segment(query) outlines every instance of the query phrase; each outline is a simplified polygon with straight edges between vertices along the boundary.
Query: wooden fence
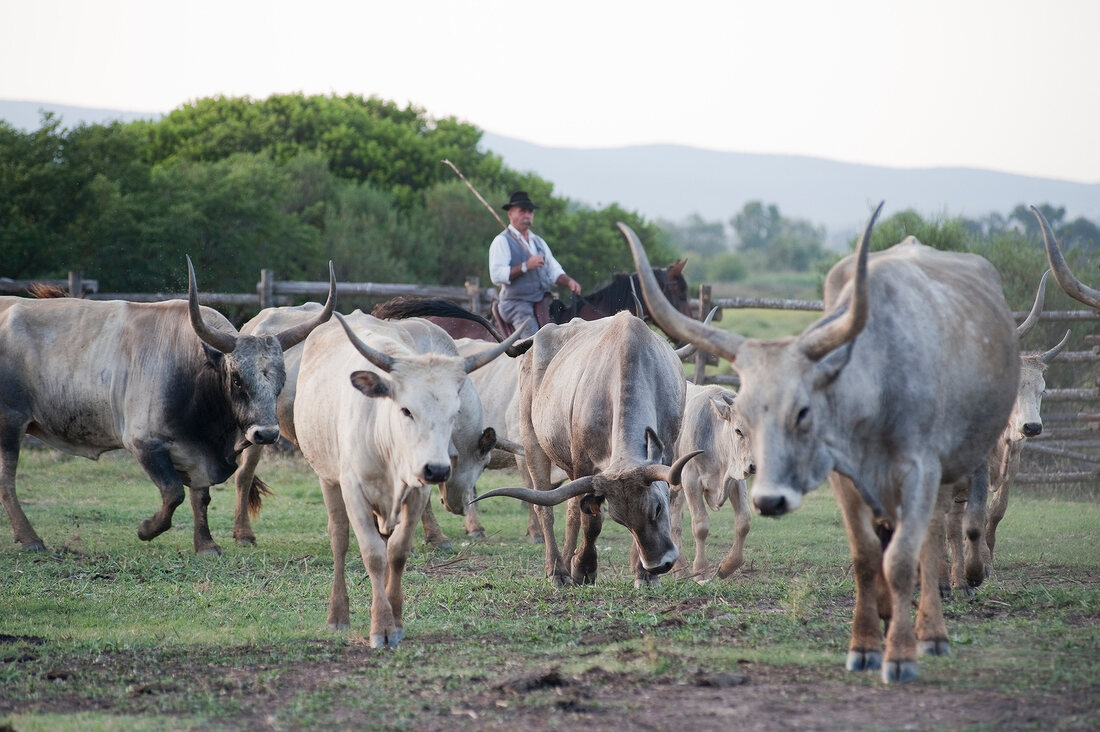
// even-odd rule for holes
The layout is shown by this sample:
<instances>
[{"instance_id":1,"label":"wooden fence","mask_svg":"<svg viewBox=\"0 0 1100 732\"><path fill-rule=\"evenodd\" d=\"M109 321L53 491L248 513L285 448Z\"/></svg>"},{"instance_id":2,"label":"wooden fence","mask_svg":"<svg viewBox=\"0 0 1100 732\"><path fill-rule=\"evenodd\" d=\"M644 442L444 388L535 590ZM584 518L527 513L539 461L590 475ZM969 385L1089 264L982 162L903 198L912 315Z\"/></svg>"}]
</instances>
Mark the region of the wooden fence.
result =
<instances>
[{"instance_id":1,"label":"wooden fence","mask_svg":"<svg viewBox=\"0 0 1100 732\"><path fill-rule=\"evenodd\" d=\"M1100 335L1088 335L1084 339L1090 350L1060 353L1052 362L1047 375L1048 388L1044 396L1044 433L1028 440L1020 473L1015 481L1019 484L1082 484L1093 487L1100 485L1100 377L1088 388L1059 387L1059 364L1100 363ZM465 287L374 283L337 283L337 296L355 296L382 300L400 296L433 297L452 301L486 317L496 288L481 288L478 277L467 277ZM327 295L329 283L325 281L278 281L271 270L262 270L254 294L199 293L201 304L259 309L284 304L303 298L321 300ZM823 302L772 298L712 298L711 285L700 285L700 297L690 302L700 317L716 305L719 309L714 320L721 321L723 310L741 308L823 311ZM152 302L187 298L187 293L98 293L98 281L83 278L81 273L71 272L68 279L34 281L81 293L88 299ZM738 386L736 374L707 372L708 367L717 364L717 357L700 351L695 354L694 382ZM1100 314L1089 311L1046 311L1039 316L1042 321L1084 322L1095 327L1100 321ZM0 278L0 294L23 294L33 282ZM1013 314L1020 321L1027 315L1026 311Z\"/></svg>"}]
</instances>

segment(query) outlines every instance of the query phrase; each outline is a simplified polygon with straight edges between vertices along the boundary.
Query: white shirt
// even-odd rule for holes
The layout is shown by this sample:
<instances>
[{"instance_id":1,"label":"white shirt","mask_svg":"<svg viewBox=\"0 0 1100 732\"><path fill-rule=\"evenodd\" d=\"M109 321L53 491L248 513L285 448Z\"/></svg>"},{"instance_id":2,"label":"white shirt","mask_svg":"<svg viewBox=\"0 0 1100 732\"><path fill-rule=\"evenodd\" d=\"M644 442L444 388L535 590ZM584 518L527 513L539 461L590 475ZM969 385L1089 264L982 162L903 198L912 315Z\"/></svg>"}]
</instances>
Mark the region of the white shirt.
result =
<instances>
[{"instance_id":1,"label":"white shirt","mask_svg":"<svg viewBox=\"0 0 1100 732\"><path fill-rule=\"evenodd\" d=\"M511 251L506 235L502 232L492 240L489 255L489 269L491 281L497 285L505 285L510 283ZM525 240L514 226L509 225L508 229L519 242L524 245L534 254L541 254L545 260L544 266L548 268L551 283L556 283L558 278L565 273L564 270L555 258L545 240L537 239L542 243L536 246L534 234L530 241Z\"/></svg>"}]
</instances>

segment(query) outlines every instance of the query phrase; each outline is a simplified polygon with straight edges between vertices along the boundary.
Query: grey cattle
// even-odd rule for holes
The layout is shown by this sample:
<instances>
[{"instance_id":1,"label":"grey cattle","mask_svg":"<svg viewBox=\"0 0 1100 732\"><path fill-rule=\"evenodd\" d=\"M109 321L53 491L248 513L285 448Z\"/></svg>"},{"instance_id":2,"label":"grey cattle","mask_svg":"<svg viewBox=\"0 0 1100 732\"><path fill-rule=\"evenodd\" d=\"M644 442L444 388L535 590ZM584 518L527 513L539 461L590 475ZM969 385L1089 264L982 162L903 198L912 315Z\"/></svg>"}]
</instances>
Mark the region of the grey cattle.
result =
<instances>
[{"instance_id":1,"label":"grey cattle","mask_svg":"<svg viewBox=\"0 0 1100 732\"><path fill-rule=\"evenodd\" d=\"M208 529L209 486L225 481L234 471L238 454L249 445L269 444L277 439L276 398L285 381L284 354L330 316L335 303L335 286L330 269L329 303L311 320L267 336L240 335L219 312L198 305L194 271L189 259L189 302L139 303L69 299L33 300L11 297L0 298L0 493L16 538L25 550L44 550L44 543L33 530L16 498L15 479L19 448L25 432L61 450L93 459L108 450L124 448L133 454L161 492L162 508L139 525L139 539L149 540L169 529L175 508L183 501L185 484L191 488L195 552L220 552Z\"/></svg>"},{"instance_id":2,"label":"grey cattle","mask_svg":"<svg viewBox=\"0 0 1100 732\"><path fill-rule=\"evenodd\" d=\"M596 540L602 528L601 504L606 501L611 519L627 527L634 537L630 560L638 583L649 582L670 569L678 554L671 539L668 509L668 482L679 483L680 471L692 455L682 457L670 467L681 422L685 390L682 367L670 345L636 317L626 312L592 322L576 319L566 324L545 326L532 337L533 347L521 366L519 395L521 440L534 490L515 488L497 489L480 497L510 496L536 503L544 534L547 577L557 586L595 582L597 566ZM553 531L553 506L576 496L569 508L564 556L559 552ZM551 491L551 465L558 465L573 481ZM578 529L583 532L583 544L574 555Z\"/></svg>"},{"instance_id":3,"label":"grey cattle","mask_svg":"<svg viewBox=\"0 0 1100 732\"><path fill-rule=\"evenodd\" d=\"M450 446L452 462L451 476L441 489L441 501L446 510L462 515L469 491L488 463L490 450L496 445L496 434L492 428L483 428L481 404L475 389L471 386L460 391L460 405ZM240 545L256 544L249 518L249 487L256 482L255 473L263 450L263 446L255 445L244 450L235 478L237 497L234 537ZM322 306L316 303L308 303L301 306L266 308L242 327L242 333L267 334L304 322L315 316ZM287 383L278 397L277 412L280 431L283 437L294 444L298 444L294 426L294 406L303 347L298 345L285 353ZM410 337L421 339L423 349L449 348L447 335L437 328L424 326L423 321L407 321ZM446 541L430 511L430 504L426 507L423 517L426 534L430 543L441 545ZM484 349L485 341L479 341L479 350Z\"/></svg>"},{"instance_id":4,"label":"grey cattle","mask_svg":"<svg viewBox=\"0 0 1100 732\"><path fill-rule=\"evenodd\" d=\"M316 330L304 344L294 407L294 428L300 449L319 478L328 515L328 531L334 558L334 578L327 621L331 629L348 629L351 619L345 576L349 524L354 530L372 586L370 641L372 647L397 646L403 635L402 612L403 604L402 577L415 527L427 502L431 485L445 483L451 476L452 438L464 388L471 388L467 374L491 361L515 341L515 337L472 356L459 357L451 337L429 321L391 322L357 312Z\"/></svg>"},{"instance_id":5,"label":"grey cattle","mask_svg":"<svg viewBox=\"0 0 1100 732\"><path fill-rule=\"evenodd\" d=\"M1045 373L1048 365L1067 345L1070 335L1068 330L1061 341L1048 351L1020 355L1020 377L1015 401L1009 419L988 458L989 482L988 488L990 496L981 543L964 549L963 513L970 509L968 486L961 486L954 499L948 517L947 537L952 557L950 573L950 585L957 589L969 590L963 563L965 555L977 552L980 557L986 577L991 570L997 528L1006 511L1011 485L1017 474L1026 439L1042 434L1043 426L1041 412L1042 398L1046 388ZM1031 330L1041 314L1047 277L1052 273L1048 270L1041 279L1033 306L1027 317L1017 328L1018 339L1023 339ZM982 520L980 514L970 520Z\"/></svg>"},{"instance_id":6,"label":"grey cattle","mask_svg":"<svg viewBox=\"0 0 1100 732\"><path fill-rule=\"evenodd\" d=\"M709 534L710 520L707 510L718 511L728 498L734 511L735 541L717 569L717 577L727 578L744 563L743 548L751 520L746 479L755 469L747 425L734 405L735 393L716 385L699 386L688 382L683 421L677 445L677 455L684 455L699 451L703 452L684 467L680 486L673 487L671 495L672 527L674 543L681 549L682 508L686 498L696 547L691 576L699 582L710 578L710 567L706 557L706 540ZM682 553L675 566L676 572L682 572L685 563Z\"/></svg>"},{"instance_id":7,"label":"grey cattle","mask_svg":"<svg viewBox=\"0 0 1100 732\"><path fill-rule=\"evenodd\" d=\"M885 251L867 256L876 211L864 232L857 253L834 265L825 282L825 315L799 336L772 340L750 339L703 325L663 306L650 276L648 260L633 230L619 224L632 249L651 313L665 332L729 359L742 378L737 403L750 428L757 468L752 494L754 506L765 515L779 516L798 507L804 494L828 478L845 520L853 556L856 599L847 669L881 668L884 681L903 681L918 675L917 651L937 654L950 652L937 584L944 522L932 521L943 485L986 473L985 459L1008 418L1018 381L1019 361L1015 327L995 269L980 256L933 250L911 237ZM915 631L909 610L920 560L922 589ZM892 537L884 551L875 522L892 528ZM883 660L880 608L890 617Z\"/></svg>"}]
</instances>

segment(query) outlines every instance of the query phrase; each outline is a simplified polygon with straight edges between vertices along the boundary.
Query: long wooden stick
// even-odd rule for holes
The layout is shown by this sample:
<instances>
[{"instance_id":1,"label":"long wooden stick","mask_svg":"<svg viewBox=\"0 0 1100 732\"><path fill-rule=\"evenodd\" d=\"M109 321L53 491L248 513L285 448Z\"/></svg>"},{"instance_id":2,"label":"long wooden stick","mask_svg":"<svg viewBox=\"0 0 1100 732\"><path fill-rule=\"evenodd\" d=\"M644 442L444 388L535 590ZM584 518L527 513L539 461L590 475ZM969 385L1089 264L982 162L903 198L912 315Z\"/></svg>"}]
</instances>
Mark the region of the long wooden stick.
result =
<instances>
[{"instance_id":1,"label":"long wooden stick","mask_svg":"<svg viewBox=\"0 0 1100 732\"><path fill-rule=\"evenodd\" d=\"M486 207L501 226L502 228L507 229L508 227L496 211L481 195L472 185L451 161L445 159L440 162L451 167L458 176L475 195Z\"/></svg>"}]
</instances>

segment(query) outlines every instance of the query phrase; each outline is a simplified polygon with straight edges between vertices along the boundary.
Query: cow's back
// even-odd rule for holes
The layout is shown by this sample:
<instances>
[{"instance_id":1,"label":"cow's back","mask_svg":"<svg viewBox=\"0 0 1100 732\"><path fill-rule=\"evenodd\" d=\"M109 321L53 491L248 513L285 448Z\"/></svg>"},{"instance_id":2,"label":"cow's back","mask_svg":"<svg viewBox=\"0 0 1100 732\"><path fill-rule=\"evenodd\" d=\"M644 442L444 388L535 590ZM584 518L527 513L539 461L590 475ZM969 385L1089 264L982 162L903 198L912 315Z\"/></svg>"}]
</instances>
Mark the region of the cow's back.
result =
<instances>
[{"instance_id":1,"label":"cow's back","mask_svg":"<svg viewBox=\"0 0 1100 732\"><path fill-rule=\"evenodd\" d=\"M129 433L147 434L168 414L177 414L181 405L191 401L194 381L205 362L201 343L189 324L186 302L138 303L65 299L33 300L6 296L0 299L0 405L30 422L28 432L59 449L92 458L107 450L124 447ZM203 317L210 326L232 330L232 326L214 311L203 307Z\"/></svg>"},{"instance_id":2,"label":"cow's back","mask_svg":"<svg viewBox=\"0 0 1100 732\"><path fill-rule=\"evenodd\" d=\"M1015 325L1002 291L998 273L988 261L977 255L934 250L910 238L868 258L870 318L853 345L850 364L839 375L853 396L847 407L880 413L877 423L900 432L894 436L899 444L927 443L939 455L946 483L968 475L985 456L1007 420L1015 399L1019 362ZM831 271L826 283L825 304L827 313L847 305L854 267L850 256Z\"/></svg>"}]
</instances>

